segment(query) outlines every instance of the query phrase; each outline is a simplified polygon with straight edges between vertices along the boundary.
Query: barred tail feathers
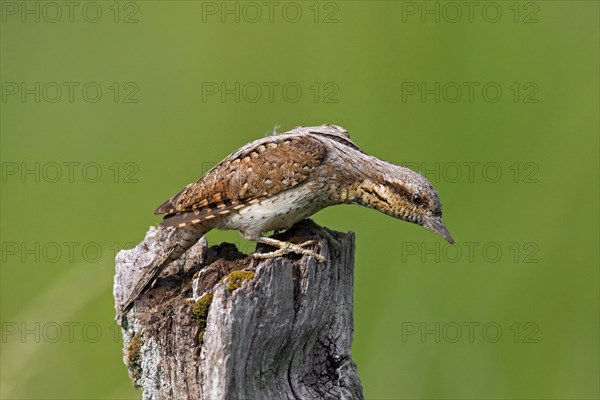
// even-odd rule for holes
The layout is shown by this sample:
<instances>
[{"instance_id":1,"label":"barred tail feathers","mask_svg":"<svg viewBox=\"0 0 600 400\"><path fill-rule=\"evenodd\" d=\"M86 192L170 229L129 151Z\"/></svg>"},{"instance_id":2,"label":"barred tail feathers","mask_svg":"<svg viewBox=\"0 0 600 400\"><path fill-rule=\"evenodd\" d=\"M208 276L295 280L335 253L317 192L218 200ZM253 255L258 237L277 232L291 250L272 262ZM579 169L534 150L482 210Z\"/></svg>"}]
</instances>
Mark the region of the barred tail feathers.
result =
<instances>
[{"instance_id":1,"label":"barred tail feathers","mask_svg":"<svg viewBox=\"0 0 600 400\"><path fill-rule=\"evenodd\" d=\"M135 301L141 294L150 289L160 274L169 264L178 259L201 238L210 230L196 225L191 227L175 228L173 233L165 243L164 249L145 269L144 273L140 275L137 282L124 303L120 316L129 311L133 305Z\"/></svg>"}]
</instances>

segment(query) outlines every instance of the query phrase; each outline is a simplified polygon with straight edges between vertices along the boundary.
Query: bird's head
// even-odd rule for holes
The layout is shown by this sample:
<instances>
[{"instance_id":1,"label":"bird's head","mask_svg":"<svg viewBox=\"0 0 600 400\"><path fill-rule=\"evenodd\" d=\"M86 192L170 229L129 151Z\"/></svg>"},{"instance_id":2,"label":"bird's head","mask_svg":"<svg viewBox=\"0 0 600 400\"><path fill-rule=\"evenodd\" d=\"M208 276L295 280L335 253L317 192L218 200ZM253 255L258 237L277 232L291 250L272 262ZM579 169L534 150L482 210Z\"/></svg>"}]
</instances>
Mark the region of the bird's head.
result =
<instances>
[{"instance_id":1,"label":"bird's head","mask_svg":"<svg viewBox=\"0 0 600 400\"><path fill-rule=\"evenodd\" d=\"M359 188L360 196L357 202L368 207L373 208L399 219L417 224L437 233L450 243L455 243L442 220L442 206L437 192L428 180L420 174L407 168L389 164L383 173L375 179L366 179Z\"/></svg>"}]
</instances>

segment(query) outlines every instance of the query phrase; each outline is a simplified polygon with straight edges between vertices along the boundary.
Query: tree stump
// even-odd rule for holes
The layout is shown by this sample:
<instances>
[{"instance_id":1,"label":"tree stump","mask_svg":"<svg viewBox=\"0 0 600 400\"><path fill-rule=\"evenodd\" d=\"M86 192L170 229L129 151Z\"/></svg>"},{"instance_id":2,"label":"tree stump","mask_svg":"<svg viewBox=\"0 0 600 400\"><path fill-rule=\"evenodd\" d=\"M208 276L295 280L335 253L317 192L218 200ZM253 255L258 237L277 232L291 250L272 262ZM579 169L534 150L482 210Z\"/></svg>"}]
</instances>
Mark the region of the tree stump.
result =
<instances>
[{"instance_id":1,"label":"tree stump","mask_svg":"<svg viewBox=\"0 0 600 400\"><path fill-rule=\"evenodd\" d=\"M153 287L141 295L131 310L121 315L122 304L130 289L148 266L163 256L164 243L174 239L173 231L151 228L143 242L131 250L123 250L117 255L114 291L117 320L122 329L124 345L124 360L134 385L141 388L143 399L262 399L363 399L362 387L350 354L353 330L353 294L354 234L334 232L308 221L303 221L276 238L297 243L312 239L318 242L316 249L328 259L321 264L312 257L293 255L265 260L257 260L237 251L234 245L224 244L208 248L203 238L180 259L170 264L159 277ZM267 246L259 245L257 252L272 250Z\"/></svg>"}]
</instances>

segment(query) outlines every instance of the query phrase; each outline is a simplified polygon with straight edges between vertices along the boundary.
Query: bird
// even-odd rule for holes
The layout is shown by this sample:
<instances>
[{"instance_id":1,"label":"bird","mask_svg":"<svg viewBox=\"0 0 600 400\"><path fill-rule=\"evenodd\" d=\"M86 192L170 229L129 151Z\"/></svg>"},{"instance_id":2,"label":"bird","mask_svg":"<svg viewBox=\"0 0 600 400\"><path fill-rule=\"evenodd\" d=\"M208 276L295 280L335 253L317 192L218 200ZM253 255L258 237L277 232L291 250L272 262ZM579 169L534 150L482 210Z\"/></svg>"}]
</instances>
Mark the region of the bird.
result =
<instances>
[{"instance_id":1,"label":"bird","mask_svg":"<svg viewBox=\"0 0 600 400\"><path fill-rule=\"evenodd\" d=\"M325 262L324 256L310 248L314 241L296 244L265 236L266 232L284 230L327 207L342 204L356 204L376 210L392 217L422 226L440 235L450 243L455 243L442 221L442 205L437 192L431 183L419 173L408 168L390 163L363 152L351 139L347 130L337 125L326 124L318 126L301 126L282 133L276 133L248 143L216 165L197 181L189 184L155 210L155 214L163 216L160 226L165 229L176 230L176 239L167 250L167 256L135 286L124 305L124 311L128 310L139 295L149 287L167 265L180 257L201 238L213 229L236 230L246 239L275 247L274 251L252 254L253 258L263 259L276 257L291 253L312 256L320 262Z\"/></svg>"}]
</instances>

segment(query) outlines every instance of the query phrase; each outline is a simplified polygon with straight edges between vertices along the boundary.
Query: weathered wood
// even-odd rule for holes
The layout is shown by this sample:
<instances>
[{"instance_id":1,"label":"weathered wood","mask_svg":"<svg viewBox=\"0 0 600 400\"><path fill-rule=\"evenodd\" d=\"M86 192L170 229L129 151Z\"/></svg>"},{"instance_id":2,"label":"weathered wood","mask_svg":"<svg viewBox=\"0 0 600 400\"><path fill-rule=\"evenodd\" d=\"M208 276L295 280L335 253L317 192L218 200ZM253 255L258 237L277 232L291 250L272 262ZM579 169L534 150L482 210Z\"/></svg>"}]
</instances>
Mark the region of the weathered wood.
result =
<instances>
[{"instance_id":1,"label":"weathered wood","mask_svg":"<svg viewBox=\"0 0 600 400\"><path fill-rule=\"evenodd\" d=\"M124 359L134 384L142 389L143 399L363 399L362 387L350 354L353 329L353 292L354 234L329 231L309 221L304 221L277 238L301 243L312 238L319 243L314 247L327 258L327 263L319 263L313 258L294 255L259 261L238 252L235 246L228 244L207 248L204 239L189 250L183 259L173 263L161 274L154 287L143 294L132 309L118 318L124 341ZM151 228L144 241L132 250L124 250L117 255L114 293L117 312L144 266L161 257L161 240L169 240L168 231ZM259 246L258 251L268 251L267 247Z\"/></svg>"}]
</instances>

